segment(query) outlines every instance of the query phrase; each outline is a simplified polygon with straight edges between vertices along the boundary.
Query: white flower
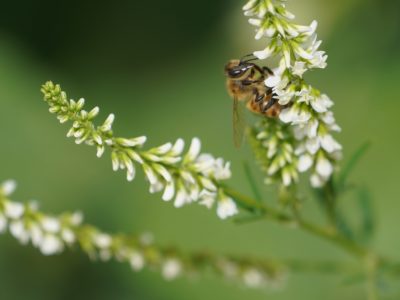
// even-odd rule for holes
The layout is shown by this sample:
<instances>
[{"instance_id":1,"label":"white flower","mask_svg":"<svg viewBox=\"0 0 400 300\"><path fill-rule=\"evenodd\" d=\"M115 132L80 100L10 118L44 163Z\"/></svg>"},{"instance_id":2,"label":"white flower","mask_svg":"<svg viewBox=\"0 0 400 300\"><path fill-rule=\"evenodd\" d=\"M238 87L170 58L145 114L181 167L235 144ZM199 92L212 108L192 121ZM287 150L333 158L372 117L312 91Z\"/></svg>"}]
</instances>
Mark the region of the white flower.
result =
<instances>
[{"instance_id":1,"label":"white flower","mask_svg":"<svg viewBox=\"0 0 400 300\"><path fill-rule=\"evenodd\" d=\"M49 217L47 216L42 219L41 220L41 224L44 230L50 233L56 233L60 231L61 227L59 220L53 217Z\"/></svg>"},{"instance_id":2,"label":"white flower","mask_svg":"<svg viewBox=\"0 0 400 300\"><path fill-rule=\"evenodd\" d=\"M214 169L214 178L217 180L225 180L230 178L231 177L230 162L223 162L225 161L221 158L219 158L215 160Z\"/></svg>"},{"instance_id":3,"label":"white flower","mask_svg":"<svg viewBox=\"0 0 400 300\"><path fill-rule=\"evenodd\" d=\"M324 149L329 153L332 153L336 151L340 151L342 148L342 147L331 135L327 134L319 137L321 146Z\"/></svg>"},{"instance_id":4,"label":"white flower","mask_svg":"<svg viewBox=\"0 0 400 300\"><path fill-rule=\"evenodd\" d=\"M238 209L236 204L231 198L224 196L226 197L224 197L218 201L217 210L217 214L219 218L224 219L235 215L238 213Z\"/></svg>"},{"instance_id":5,"label":"white flower","mask_svg":"<svg viewBox=\"0 0 400 300\"><path fill-rule=\"evenodd\" d=\"M320 156L317 161L316 168L317 173L323 178L329 178L333 172L333 167L331 162L323 156Z\"/></svg>"},{"instance_id":6,"label":"white flower","mask_svg":"<svg viewBox=\"0 0 400 300\"><path fill-rule=\"evenodd\" d=\"M94 242L97 247L103 249L108 248L111 246L112 242L112 237L107 234L101 233L99 233L94 236Z\"/></svg>"},{"instance_id":7,"label":"white flower","mask_svg":"<svg viewBox=\"0 0 400 300\"><path fill-rule=\"evenodd\" d=\"M267 59L269 57L275 52L276 48L274 45L271 44L263 50L259 51L256 51L252 54L256 57L261 60Z\"/></svg>"},{"instance_id":8,"label":"white flower","mask_svg":"<svg viewBox=\"0 0 400 300\"><path fill-rule=\"evenodd\" d=\"M131 266L134 271L139 271L144 267L145 263L145 262L144 258L142 254L138 252L133 252L130 256L130 257L129 261Z\"/></svg>"},{"instance_id":9,"label":"white flower","mask_svg":"<svg viewBox=\"0 0 400 300\"><path fill-rule=\"evenodd\" d=\"M246 270L243 275L243 279L246 286L253 288L257 288L261 286L264 282L264 277L262 273L258 270L253 268Z\"/></svg>"},{"instance_id":10,"label":"white flower","mask_svg":"<svg viewBox=\"0 0 400 300\"><path fill-rule=\"evenodd\" d=\"M17 221L15 221L11 222L9 227L11 235L13 236L23 244L27 244L29 240L29 234L25 227L24 222L19 220Z\"/></svg>"},{"instance_id":11,"label":"white flower","mask_svg":"<svg viewBox=\"0 0 400 300\"><path fill-rule=\"evenodd\" d=\"M72 225L76 226L80 225L83 221L83 213L79 211L75 212L71 215L70 221Z\"/></svg>"},{"instance_id":12,"label":"white flower","mask_svg":"<svg viewBox=\"0 0 400 300\"><path fill-rule=\"evenodd\" d=\"M186 204L191 202L191 200L190 196L186 191L184 187L181 187L178 191L174 202L174 206L177 208L179 208L185 205Z\"/></svg>"},{"instance_id":13,"label":"white flower","mask_svg":"<svg viewBox=\"0 0 400 300\"><path fill-rule=\"evenodd\" d=\"M42 242L39 247L43 255L52 255L61 252L63 249L63 244L59 238L54 235L50 234L46 234L43 239Z\"/></svg>"},{"instance_id":14,"label":"white flower","mask_svg":"<svg viewBox=\"0 0 400 300\"><path fill-rule=\"evenodd\" d=\"M175 184L173 180L171 180L171 181L167 183L163 193L162 198L165 201L170 201L173 197L175 193Z\"/></svg>"},{"instance_id":15,"label":"white flower","mask_svg":"<svg viewBox=\"0 0 400 300\"><path fill-rule=\"evenodd\" d=\"M306 64L305 62L300 61L296 61L293 67L292 68L292 73L297 76L302 77L303 74L307 71Z\"/></svg>"},{"instance_id":16,"label":"white flower","mask_svg":"<svg viewBox=\"0 0 400 300\"><path fill-rule=\"evenodd\" d=\"M71 244L75 242L76 240L76 239L75 235L73 231L67 228L65 228L61 231L61 236L62 238L67 244Z\"/></svg>"},{"instance_id":17,"label":"white flower","mask_svg":"<svg viewBox=\"0 0 400 300\"><path fill-rule=\"evenodd\" d=\"M282 181L285 186L289 186L292 182L292 179L290 171L286 168L285 167L282 171Z\"/></svg>"},{"instance_id":18,"label":"white flower","mask_svg":"<svg viewBox=\"0 0 400 300\"><path fill-rule=\"evenodd\" d=\"M215 163L215 159L212 155L207 153L202 153L204 154L199 155L194 164L193 165L193 166L197 172L204 173L202 174L208 175L213 173L213 168Z\"/></svg>"},{"instance_id":19,"label":"white flower","mask_svg":"<svg viewBox=\"0 0 400 300\"><path fill-rule=\"evenodd\" d=\"M317 174L312 174L310 178L310 182L312 187L317 188L319 188L323 186L325 182L325 180L324 180Z\"/></svg>"},{"instance_id":20,"label":"white flower","mask_svg":"<svg viewBox=\"0 0 400 300\"><path fill-rule=\"evenodd\" d=\"M183 152L184 146L185 144L183 139L177 139L177 140L173 146L170 152L170 155L175 156L179 155Z\"/></svg>"},{"instance_id":21,"label":"white flower","mask_svg":"<svg viewBox=\"0 0 400 300\"><path fill-rule=\"evenodd\" d=\"M316 112L321 113L327 112L329 108L333 106L333 102L331 101L327 95L324 94L318 97L312 97L310 101L310 103L313 108Z\"/></svg>"},{"instance_id":22,"label":"white flower","mask_svg":"<svg viewBox=\"0 0 400 300\"><path fill-rule=\"evenodd\" d=\"M305 155L300 156L298 163L298 168L299 172L305 172L312 166L313 162L312 156L308 154L303 154Z\"/></svg>"},{"instance_id":23,"label":"white flower","mask_svg":"<svg viewBox=\"0 0 400 300\"><path fill-rule=\"evenodd\" d=\"M181 262L176 259L175 259L169 258L171 259L167 259L163 264L162 269L162 273L163 277L167 280L172 280L179 276L182 271L182 266Z\"/></svg>"},{"instance_id":24,"label":"white flower","mask_svg":"<svg viewBox=\"0 0 400 300\"><path fill-rule=\"evenodd\" d=\"M279 116L280 120L285 123L290 123L294 125L299 124L306 124L309 120L311 118L311 114L306 109L293 105L292 107L288 108L282 110Z\"/></svg>"},{"instance_id":25,"label":"white flower","mask_svg":"<svg viewBox=\"0 0 400 300\"><path fill-rule=\"evenodd\" d=\"M8 218L15 219L19 219L24 213L25 209L23 204L16 202L15 202L8 201L4 202L4 209L5 209L4 213Z\"/></svg>"},{"instance_id":26,"label":"white flower","mask_svg":"<svg viewBox=\"0 0 400 300\"><path fill-rule=\"evenodd\" d=\"M34 223L33 225L32 223L29 229L29 233L31 238L32 243L35 247L39 247L43 241L43 232L38 224Z\"/></svg>"},{"instance_id":27,"label":"white flower","mask_svg":"<svg viewBox=\"0 0 400 300\"><path fill-rule=\"evenodd\" d=\"M306 142L305 147L306 145L306 148L310 154L316 154L318 150L322 147L326 152L330 153L334 153L341 150L342 146L330 135L328 134L324 134L326 135L321 135L313 138L309 138Z\"/></svg>"},{"instance_id":28,"label":"white flower","mask_svg":"<svg viewBox=\"0 0 400 300\"><path fill-rule=\"evenodd\" d=\"M320 143L318 137L314 137L316 138L311 138L306 140L306 142L305 146L308 152L313 155L317 153L317 152L320 148Z\"/></svg>"},{"instance_id":29,"label":"white flower","mask_svg":"<svg viewBox=\"0 0 400 300\"><path fill-rule=\"evenodd\" d=\"M7 180L1 184L0 190L1 190L4 196L8 196L12 194L15 190L17 186L17 185L16 181L12 180Z\"/></svg>"},{"instance_id":30,"label":"white flower","mask_svg":"<svg viewBox=\"0 0 400 300\"><path fill-rule=\"evenodd\" d=\"M210 209L213 205L215 201L216 197L216 193L215 192L211 192L205 189L201 191L199 196L200 200L199 204L203 205Z\"/></svg>"},{"instance_id":31,"label":"white flower","mask_svg":"<svg viewBox=\"0 0 400 300\"><path fill-rule=\"evenodd\" d=\"M199 154L201 149L201 143L199 139L197 138L193 138L189 149L184 159L185 162L191 162L195 160Z\"/></svg>"},{"instance_id":32,"label":"white flower","mask_svg":"<svg viewBox=\"0 0 400 300\"><path fill-rule=\"evenodd\" d=\"M114 114L110 114L105 121L101 127L101 130L105 132L108 131L110 131L112 127L112 125L115 119L115 115Z\"/></svg>"}]
</instances>

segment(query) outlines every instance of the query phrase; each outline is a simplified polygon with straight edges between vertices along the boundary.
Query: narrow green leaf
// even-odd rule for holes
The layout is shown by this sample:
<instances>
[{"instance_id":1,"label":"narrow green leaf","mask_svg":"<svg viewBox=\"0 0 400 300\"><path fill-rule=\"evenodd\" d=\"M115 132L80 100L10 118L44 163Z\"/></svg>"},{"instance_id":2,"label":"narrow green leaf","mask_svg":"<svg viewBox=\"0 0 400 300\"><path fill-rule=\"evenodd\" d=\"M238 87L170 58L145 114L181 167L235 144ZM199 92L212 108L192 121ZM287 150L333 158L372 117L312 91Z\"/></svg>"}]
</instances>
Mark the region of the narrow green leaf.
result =
<instances>
[{"instance_id":1,"label":"narrow green leaf","mask_svg":"<svg viewBox=\"0 0 400 300\"><path fill-rule=\"evenodd\" d=\"M360 234L360 240L364 242L368 242L372 237L375 230L375 219L372 202L372 198L369 192L366 188L361 188L358 194L358 202L360 209L361 217Z\"/></svg>"},{"instance_id":2,"label":"narrow green leaf","mask_svg":"<svg viewBox=\"0 0 400 300\"><path fill-rule=\"evenodd\" d=\"M355 167L364 155L365 155L371 144L370 142L366 142L360 146L353 154L347 163L343 168L338 177L336 181L336 191L339 192L343 192L346 188L348 178L351 173Z\"/></svg>"},{"instance_id":3,"label":"narrow green leaf","mask_svg":"<svg viewBox=\"0 0 400 300\"><path fill-rule=\"evenodd\" d=\"M350 286L360 284L366 283L365 282L367 278L366 274L359 272L361 273L356 273L349 276L347 276L341 280L340 284L344 286Z\"/></svg>"},{"instance_id":4,"label":"narrow green leaf","mask_svg":"<svg viewBox=\"0 0 400 300\"><path fill-rule=\"evenodd\" d=\"M243 166L247 180L249 184L255 198L258 202L261 202L262 200L262 196L259 190L249 165L248 162L244 161L243 164Z\"/></svg>"},{"instance_id":5,"label":"narrow green leaf","mask_svg":"<svg viewBox=\"0 0 400 300\"><path fill-rule=\"evenodd\" d=\"M338 210L337 209L335 214L336 220L336 224L337 228L342 235L351 240L354 240L355 236L353 230L348 223L346 217Z\"/></svg>"}]
</instances>

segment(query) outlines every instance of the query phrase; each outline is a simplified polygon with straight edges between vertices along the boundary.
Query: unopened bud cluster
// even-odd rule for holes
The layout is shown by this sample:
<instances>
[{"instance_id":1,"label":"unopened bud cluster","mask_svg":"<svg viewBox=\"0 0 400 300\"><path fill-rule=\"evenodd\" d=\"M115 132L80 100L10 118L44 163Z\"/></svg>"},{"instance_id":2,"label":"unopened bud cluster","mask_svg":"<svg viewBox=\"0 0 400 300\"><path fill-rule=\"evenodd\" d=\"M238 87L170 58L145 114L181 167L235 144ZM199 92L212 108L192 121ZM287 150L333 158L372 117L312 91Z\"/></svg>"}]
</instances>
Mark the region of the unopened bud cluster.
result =
<instances>
[{"instance_id":1,"label":"unopened bud cluster","mask_svg":"<svg viewBox=\"0 0 400 300\"><path fill-rule=\"evenodd\" d=\"M333 138L332 133L340 131L340 127L336 124L333 114L330 110L333 104L329 97L307 83L303 77L304 73L309 70L318 68L322 69L326 67L327 56L324 51L318 50L321 44L316 35L317 22L313 21L309 26L298 25L293 23L294 15L287 10L283 0L251 0L243 7L246 16L250 17L249 23L256 26L256 39L266 38L268 42L267 47L259 51L255 51L253 55L262 60L276 56L280 59L278 67L273 69L274 75L268 77L265 81L265 85L272 89L279 99L279 104L286 107L281 113L279 118L282 123L293 125L286 130L291 130L295 138L292 143L292 149L297 157L297 170L301 172L312 171L310 180L313 187L321 187L327 182L333 173L336 163L341 157L342 146ZM288 174L285 180L282 175L283 184L288 185L295 181L289 179ZM268 139L273 137L263 137Z\"/></svg>"}]
</instances>

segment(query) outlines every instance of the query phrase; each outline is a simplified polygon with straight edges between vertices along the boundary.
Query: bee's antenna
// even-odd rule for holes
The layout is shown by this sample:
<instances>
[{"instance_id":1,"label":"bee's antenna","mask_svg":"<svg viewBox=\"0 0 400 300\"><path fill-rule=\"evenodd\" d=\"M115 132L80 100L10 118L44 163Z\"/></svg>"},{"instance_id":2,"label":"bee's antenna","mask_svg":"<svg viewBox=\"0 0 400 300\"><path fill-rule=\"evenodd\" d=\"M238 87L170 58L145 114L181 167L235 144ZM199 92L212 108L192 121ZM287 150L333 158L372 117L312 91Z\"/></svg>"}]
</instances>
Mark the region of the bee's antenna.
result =
<instances>
[{"instance_id":1,"label":"bee's antenna","mask_svg":"<svg viewBox=\"0 0 400 300\"><path fill-rule=\"evenodd\" d=\"M250 53L252 54L248 54L242 57L240 60L241 63L249 63L247 62L258 60L258 58L254 57L254 54ZM249 59L244 59L247 58L248 58L249 56Z\"/></svg>"}]
</instances>

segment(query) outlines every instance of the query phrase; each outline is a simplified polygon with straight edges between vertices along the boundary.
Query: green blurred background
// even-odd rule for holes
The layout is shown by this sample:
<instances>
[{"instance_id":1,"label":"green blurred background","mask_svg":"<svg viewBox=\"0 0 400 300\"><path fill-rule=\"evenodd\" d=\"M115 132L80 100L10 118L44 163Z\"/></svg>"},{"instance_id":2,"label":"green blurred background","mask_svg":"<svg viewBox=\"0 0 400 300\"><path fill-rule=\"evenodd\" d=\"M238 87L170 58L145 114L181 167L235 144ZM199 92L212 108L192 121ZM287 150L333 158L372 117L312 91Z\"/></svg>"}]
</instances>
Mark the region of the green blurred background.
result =
<instances>
[{"instance_id":1,"label":"green blurred background","mask_svg":"<svg viewBox=\"0 0 400 300\"><path fill-rule=\"evenodd\" d=\"M14 178L20 183L14 199L21 200L38 199L44 211L56 213L79 209L85 213L86 221L112 232L152 232L159 243L177 245L183 249L208 249L219 252L279 258L336 259L351 260L346 254L326 243L299 231L282 228L270 223L256 223L240 226L220 221L214 213L196 205L178 209L160 200L160 195L149 195L142 177L128 184L123 173L113 174L108 156L97 159L93 148L75 145L73 140L65 138L67 127L61 125L50 115L39 91L40 85L50 79L61 84L72 98L86 97L88 106L100 105L103 119L112 111L117 117L114 129L118 135L129 136L148 135L148 148L183 136L188 142L193 135L201 138L204 150L232 161L234 175L230 183L244 192L249 192L242 166L243 161L253 161L247 148L235 150L231 138L231 101L225 92L223 66L227 60L262 48L263 44L253 42L253 28L249 26L241 11L242 1L214 0L190 1L179 0L129 1L42 1L3 1L0 13L0 180ZM368 186L374 196L378 227L373 246L383 253L400 259L399 222L399 115L398 88L400 77L400 2L392 0L350 0L326 1L289 1L288 6L301 23L308 23L315 18L319 20L319 36L324 40L323 49L329 53L329 68L312 72L307 77L313 84L330 95L337 105L333 109L344 132L339 136L347 156L365 141L372 141L372 147L351 178L356 182ZM365 299L362 284L345 285L343 277L333 275L299 274L291 276L287 288L277 291L254 291L227 282L210 274L194 279L181 278L172 282L165 282L159 274L147 270L134 274L128 265L116 263L93 263L77 250L52 257L44 257L30 247L23 247L7 234L0 237L0 299L183 299L291 299ZM352 197L348 197L341 203L350 207L346 212L357 217L358 212ZM312 200L307 200L305 205L311 217L317 213ZM272 189L262 187L267 199L274 202ZM400 299L391 291L385 299Z\"/></svg>"}]
</instances>

